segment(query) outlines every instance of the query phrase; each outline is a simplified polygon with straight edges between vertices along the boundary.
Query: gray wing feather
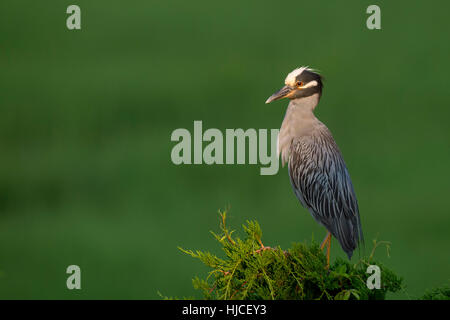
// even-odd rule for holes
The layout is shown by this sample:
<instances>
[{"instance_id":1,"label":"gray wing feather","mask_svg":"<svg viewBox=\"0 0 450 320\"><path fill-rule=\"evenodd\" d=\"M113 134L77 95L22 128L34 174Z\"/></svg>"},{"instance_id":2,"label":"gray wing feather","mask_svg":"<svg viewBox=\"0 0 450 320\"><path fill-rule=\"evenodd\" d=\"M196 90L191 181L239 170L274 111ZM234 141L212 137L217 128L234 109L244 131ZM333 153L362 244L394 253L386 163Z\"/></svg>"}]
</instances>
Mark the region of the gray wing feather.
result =
<instances>
[{"instance_id":1,"label":"gray wing feather","mask_svg":"<svg viewBox=\"0 0 450 320\"><path fill-rule=\"evenodd\" d=\"M291 145L289 157L289 174L294 192L303 206L307 208L316 221L323 225L339 241L341 246L350 258L358 243L363 240L358 204L349 173L341 154L329 131L325 128L311 135L295 139Z\"/></svg>"}]
</instances>

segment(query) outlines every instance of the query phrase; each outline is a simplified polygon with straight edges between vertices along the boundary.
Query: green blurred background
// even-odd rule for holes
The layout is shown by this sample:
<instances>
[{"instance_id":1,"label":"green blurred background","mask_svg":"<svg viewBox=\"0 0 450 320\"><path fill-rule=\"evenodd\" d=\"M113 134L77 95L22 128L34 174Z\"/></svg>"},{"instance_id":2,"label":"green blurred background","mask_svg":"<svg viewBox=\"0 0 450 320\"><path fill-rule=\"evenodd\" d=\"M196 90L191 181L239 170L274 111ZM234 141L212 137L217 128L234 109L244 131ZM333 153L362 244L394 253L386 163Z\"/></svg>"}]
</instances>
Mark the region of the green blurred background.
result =
<instances>
[{"instance_id":1,"label":"green blurred background","mask_svg":"<svg viewBox=\"0 0 450 320\"><path fill-rule=\"evenodd\" d=\"M273 176L260 176L259 165L173 165L169 154L174 144L169 137L175 128L193 129L193 120L203 120L203 128L280 128L287 101L264 105L266 98L282 85L285 75L300 64L320 69L326 78L324 95L315 113L331 129L348 165L358 197L368 251L374 238L393 242L390 259L382 248L376 256L405 278L406 291L390 298L419 297L425 290L449 282L449 235L450 147L448 78L450 73L448 28L449 1L376 2L381 8L382 30L370 31L366 27L368 1L253 1L1 1L0 7L0 298L107 298L159 299L157 291L170 296L201 296L192 289L191 278L206 272L199 262L181 253L176 246L220 252L208 230L218 230L218 209L230 208L228 223L237 230L248 219L257 219L263 228L265 245L287 247L293 242L324 238L325 232L299 204L291 190L286 167ZM72 3L81 6L82 30L69 32L66 27L66 7ZM77 263L82 269L82 291L66 289L66 266ZM335 242L331 255L345 257Z\"/></svg>"}]
</instances>

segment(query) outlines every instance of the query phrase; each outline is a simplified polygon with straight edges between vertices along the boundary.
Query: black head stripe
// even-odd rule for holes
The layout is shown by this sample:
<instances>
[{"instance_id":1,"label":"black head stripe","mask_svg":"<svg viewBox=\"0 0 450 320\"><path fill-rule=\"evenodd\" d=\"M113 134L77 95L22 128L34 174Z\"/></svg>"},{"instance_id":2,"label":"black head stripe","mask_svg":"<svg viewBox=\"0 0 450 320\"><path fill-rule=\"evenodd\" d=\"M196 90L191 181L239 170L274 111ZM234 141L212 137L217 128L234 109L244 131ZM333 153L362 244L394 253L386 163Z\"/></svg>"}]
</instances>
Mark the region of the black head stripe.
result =
<instances>
[{"instance_id":1,"label":"black head stripe","mask_svg":"<svg viewBox=\"0 0 450 320\"><path fill-rule=\"evenodd\" d=\"M296 81L301 81L306 84L307 83L315 80L316 81L320 84L322 83L322 77L318 74L314 72L308 70L304 70L301 74L296 77Z\"/></svg>"},{"instance_id":2,"label":"black head stripe","mask_svg":"<svg viewBox=\"0 0 450 320\"><path fill-rule=\"evenodd\" d=\"M306 86L309 82L316 81L318 85L301 90L300 97L304 97L309 96L318 92L320 97L321 96L323 87L322 78L322 76L316 73L309 70L304 70L301 74L296 77L296 81L300 81L304 83Z\"/></svg>"}]
</instances>

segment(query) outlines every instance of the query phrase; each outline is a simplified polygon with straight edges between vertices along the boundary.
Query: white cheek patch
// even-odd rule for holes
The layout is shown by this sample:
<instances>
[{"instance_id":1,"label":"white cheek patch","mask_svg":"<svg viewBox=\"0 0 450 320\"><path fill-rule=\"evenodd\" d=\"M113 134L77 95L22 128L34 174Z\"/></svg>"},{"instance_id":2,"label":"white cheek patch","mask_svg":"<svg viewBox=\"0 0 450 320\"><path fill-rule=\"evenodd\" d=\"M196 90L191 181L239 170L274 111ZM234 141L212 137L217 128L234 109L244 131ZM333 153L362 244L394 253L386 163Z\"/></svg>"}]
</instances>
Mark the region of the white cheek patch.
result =
<instances>
[{"instance_id":1,"label":"white cheek patch","mask_svg":"<svg viewBox=\"0 0 450 320\"><path fill-rule=\"evenodd\" d=\"M318 85L318 82L315 80L312 81L301 87L299 88L304 89L316 86Z\"/></svg>"}]
</instances>

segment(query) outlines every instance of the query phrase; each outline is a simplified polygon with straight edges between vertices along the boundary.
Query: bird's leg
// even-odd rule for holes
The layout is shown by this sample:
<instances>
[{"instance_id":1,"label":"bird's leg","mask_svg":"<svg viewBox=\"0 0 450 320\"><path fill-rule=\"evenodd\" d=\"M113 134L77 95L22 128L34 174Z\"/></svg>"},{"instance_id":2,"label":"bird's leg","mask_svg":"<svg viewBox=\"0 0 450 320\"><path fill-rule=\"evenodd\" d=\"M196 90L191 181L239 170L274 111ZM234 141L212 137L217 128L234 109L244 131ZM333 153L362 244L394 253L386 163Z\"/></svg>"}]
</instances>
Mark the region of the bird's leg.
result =
<instances>
[{"instance_id":1,"label":"bird's leg","mask_svg":"<svg viewBox=\"0 0 450 320\"><path fill-rule=\"evenodd\" d=\"M331 237L331 233L329 232L328 232L321 245L320 248L323 250L325 246L329 241Z\"/></svg>"},{"instance_id":2,"label":"bird's leg","mask_svg":"<svg viewBox=\"0 0 450 320\"><path fill-rule=\"evenodd\" d=\"M329 231L327 235L325 238L322 243L320 248L323 250L326 244L327 246L327 255L326 253L327 261L327 270L329 267L330 256L331 240L331 234Z\"/></svg>"},{"instance_id":3,"label":"bird's leg","mask_svg":"<svg viewBox=\"0 0 450 320\"><path fill-rule=\"evenodd\" d=\"M327 269L329 269L330 263L330 255L331 241L332 237L331 239L331 235L330 233L329 242L328 240L327 255Z\"/></svg>"}]
</instances>

